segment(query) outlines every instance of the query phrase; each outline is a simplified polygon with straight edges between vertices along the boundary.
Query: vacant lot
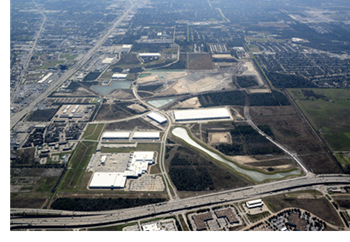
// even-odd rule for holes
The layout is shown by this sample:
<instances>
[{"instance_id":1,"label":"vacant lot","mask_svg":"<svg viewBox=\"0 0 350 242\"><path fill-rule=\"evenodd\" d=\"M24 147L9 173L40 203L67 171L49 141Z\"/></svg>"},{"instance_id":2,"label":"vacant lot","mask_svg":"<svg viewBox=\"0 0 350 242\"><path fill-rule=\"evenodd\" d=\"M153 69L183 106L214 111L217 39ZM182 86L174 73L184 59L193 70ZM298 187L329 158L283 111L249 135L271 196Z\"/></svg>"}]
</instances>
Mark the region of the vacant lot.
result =
<instances>
[{"instance_id":1,"label":"vacant lot","mask_svg":"<svg viewBox=\"0 0 350 242\"><path fill-rule=\"evenodd\" d=\"M350 196L348 195L332 195L333 199L336 200L339 205L342 209L350 209Z\"/></svg>"},{"instance_id":2,"label":"vacant lot","mask_svg":"<svg viewBox=\"0 0 350 242\"><path fill-rule=\"evenodd\" d=\"M312 171L318 174L323 173L343 173L337 162L319 145L317 139L314 137L312 132L307 125L298 115L292 106L286 106L284 107L250 107L250 114L253 121L258 125L269 125L277 141L281 143L297 153L311 170Z\"/></svg>"},{"instance_id":3,"label":"vacant lot","mask_svg":"<svg viewBox=\"0 0 350 242\"><path fill-rule=\"evenodd\" d=\"M350 90L342 89L290 89L288 91L295 100L315 129L319 131L328 144L331 149L335 151L343 151L350 150L350 134L349 136L350 128Z\"/></svg>"},{"instance_id":4,"label":"vacant lot","mask_svg":"<svg viewBox=\"0 0 350 242\"><path fill-rule=\"evenodd\" d=\"M106 124L105 129L106 130L141 130L145 129L150 130L159 130L157 127L152 125L148 122L140 118L138 119L134 119L127 121L122 122L110 123Z\"/></svg>"},{"instance_id":5,"label":"vacant lot","mask_svg":"<svg viewBox=\"0 0 350 242\"><path fill-rule=\"evenodd\" d=\"M212 60L210 54L204 53L188 53L188 69L193 70L202 70L213 69L213 65Z\"/></svg>"},{"instance_id":6,"label":"vacant lot","mask_svg":"<svg viewBox=\"0 0 350 242\"><path fill-rule=\"evenodd\" d=\"M338 215L326 198L325 198L316 191L307 191L309 192L290 193L272 196L270 197L264 198L264 201L271 210L273 212L277 212L283 209L288 208L294 207L304 209L314 214L324 220L328 222L337 226L343 226Z\"/></svg>"},{"instance_id":7,"label":"vacant lot","mask_svg":"<svg viewBox=\"0 0 350 242\"><path fill-rule=\"evenodd\" d=\"M123 105L115 104L102 104L96 116L95 121L108 120L114 120L126 118L132 116L133 114L132 110L122 106Z\"/></svg>"}]
</instances>

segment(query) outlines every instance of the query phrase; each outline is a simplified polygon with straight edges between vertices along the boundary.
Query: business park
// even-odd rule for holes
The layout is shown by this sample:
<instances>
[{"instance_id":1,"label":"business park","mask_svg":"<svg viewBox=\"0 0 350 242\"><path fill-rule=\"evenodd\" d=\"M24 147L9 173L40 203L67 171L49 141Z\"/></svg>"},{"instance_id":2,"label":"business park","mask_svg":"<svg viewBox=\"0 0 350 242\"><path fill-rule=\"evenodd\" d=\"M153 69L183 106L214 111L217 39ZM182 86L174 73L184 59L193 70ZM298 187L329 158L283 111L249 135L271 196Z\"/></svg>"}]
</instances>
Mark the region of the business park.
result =
<instances>
[{"instance_id":1,"label":"business park","mask_svg":"<svg viewBox=\"0 0 350 242\"><path fill-rule=\"evenodd\" d=\"M106 153L92 157L88 167L93 173L90 183L89 188L92 189L124 189L127 179L131 178L136 179L147 173L150 165L156 164L156 152L151 151L147 151L139 152L135 151L130 153Z\"/></svg>"}]
</instances>

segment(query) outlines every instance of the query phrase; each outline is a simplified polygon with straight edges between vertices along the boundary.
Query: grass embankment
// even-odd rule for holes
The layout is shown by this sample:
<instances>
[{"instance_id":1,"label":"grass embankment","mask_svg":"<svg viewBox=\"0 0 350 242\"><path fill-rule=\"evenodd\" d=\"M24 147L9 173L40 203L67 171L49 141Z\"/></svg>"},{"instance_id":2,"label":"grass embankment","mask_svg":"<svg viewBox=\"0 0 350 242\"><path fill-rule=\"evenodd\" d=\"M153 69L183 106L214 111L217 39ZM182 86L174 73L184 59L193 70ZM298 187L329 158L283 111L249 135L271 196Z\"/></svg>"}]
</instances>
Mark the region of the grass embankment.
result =
<instances>
[{"instance_id":1,"label":"grass embankment","mask_svg":"<svg viewBox=\"0 0 350 242\"><path fill-rule=\"evenodd\" d=\"M89 124L83 136L83 139L90 140L97 140L99 137L104 127L104 124Z\"/></svg>"},{"instance_id":2,"label":"grass embankment","mask_svg":"<svg viewBox=\"0 0 350 242\"><path fill-rule=\"evenodd\" d=\"M74 152L73 156L68 164L68 168L66 173L62 180L61 184L59 186L58 190L61 191L74 191L78 184L79 184L88 164L92 155L92 154L96 152L97 142L80 142L76 148Z\"/></svg>"}]
</instances>

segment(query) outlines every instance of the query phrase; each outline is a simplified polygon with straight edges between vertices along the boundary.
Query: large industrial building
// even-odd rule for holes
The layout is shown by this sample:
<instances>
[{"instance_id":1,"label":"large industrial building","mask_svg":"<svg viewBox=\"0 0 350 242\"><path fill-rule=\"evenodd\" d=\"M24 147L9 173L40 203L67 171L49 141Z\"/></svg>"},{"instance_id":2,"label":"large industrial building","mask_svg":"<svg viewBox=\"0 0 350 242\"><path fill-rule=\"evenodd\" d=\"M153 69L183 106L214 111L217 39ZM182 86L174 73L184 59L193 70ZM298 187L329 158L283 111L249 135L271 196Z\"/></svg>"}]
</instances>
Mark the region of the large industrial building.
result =
<instances>
[{"instance_id":1,"label":"large industrial building","mask_svg":"<svg viewBox=\"0 0 350 242\"><path fill-rule=\"evenodd\" d=\"M145 152L138 152L134 151L136 152L131 153L127 156L130 158L126 160L124 171L116 172L95 172L89 186L90 189L97 189L95 188L103 189L124 188L127 178L137 178L143 174L147 173L148 166L155 163L155 152L143 151ZM100 162L101 165L105 165L106 161L110 159L105 155L101 157ZM113 162L114 164L118 162Z\"/></svg>"},{"instance_id":2,"label":"large industrial building","mask_svg":"<svg viewBox=\"0 0 350 242\"><path fill-rule=\"evenodd\" d=\"M160 57L160 53L141 53L140 52L139 57Z\"/></svg>"},{"instance_id":3,"label":"large industrial building","mask_svg":"<svg viewBox=\"0 0 350 242\"><path fill-rule=\"evenodd\" d=\"M178 110L174 111L174 118L176 122L189 122L193 121L210 120L231 119L231 116L229 112L226 108L209 108L207 109L198 109Z\"/></svg>"},{"instance_id":4,"label":"large industrial building","mask_svg":"<svg viewBox=\"0 0 350 242\"><path fill-rule=\"evenodd\" d=\"M107 131L105 132L104 132L102 136L102 140L114 140L119 139L128 140L130 136L130 132L123 132L111 131Z\"/></svg>"},{"instance_id":5,"label":"large industrial building","mask_svg":"<svg viewBox=\"0 0 350 242\"><path fill-rule=\"evenodd\" d=\"M119 173L115 172L111 173L97 172L99 173L94 173L94 175L90 183L90 188L101 188L99 189L108 188L124 188L126 180L126 177L124 173Z\"/></svg>"},{"instance_id":6,"label":"large industrial building","mask_svg":"<svg viewBox=\"0 0 350 242\"><path fill-rule=\"evenodd\" d=\"M153 112L149 114L146 116L160 124L166 123L167 121L167 119L162 115L156 112Z\"/></svg>"},{"instance_id":7,"label":"large industrial building","mask_svg":"<svg viewBox=\"0 0 350 242\"><path fill-rule=\"evenodd\" d=\"M160 138L160 132L135 132L133 135L133 139L146 139L159 140Z\"/></svg>"}]
</instances>

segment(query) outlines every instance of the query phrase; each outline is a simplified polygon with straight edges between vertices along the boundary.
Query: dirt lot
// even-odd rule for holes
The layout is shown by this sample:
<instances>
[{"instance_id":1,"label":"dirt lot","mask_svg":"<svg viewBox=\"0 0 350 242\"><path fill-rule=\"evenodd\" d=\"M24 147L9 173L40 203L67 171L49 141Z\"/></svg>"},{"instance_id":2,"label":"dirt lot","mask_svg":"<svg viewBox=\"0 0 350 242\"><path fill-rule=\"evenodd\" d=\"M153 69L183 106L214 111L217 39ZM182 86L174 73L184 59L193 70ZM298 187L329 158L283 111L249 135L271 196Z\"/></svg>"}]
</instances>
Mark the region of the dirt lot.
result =
<instances>
[{"instance_id":1,"label":"dirt lot","mask_svg":"<svg viewBox=\"0 0 350 242\"><path fill-rule=\"evenodd\" d=\"M326 152L318 143L317 139L314 137L312 132L307 125L298 115L292 106L286 106L282 107L250 107L250 114L252 119L257 125L261 125L265 124L269 125L275 136L277 141L285 145L290 149L301 155L301 158L312 171L318 174L323 173L342 173L342 172L339 166Z\"/></svg>"},{"instance_id":2,"label":"dirt lot","mask_svg":"<svg viewBox=\"0 0 350 242\"><path fill-rule=\"evenodd\" d=\"M327 199L320 195L312 191L309 193L292 193L277 195L265 198L264 197L264 202L268 205L271 211L276 212L286 208L293 207L304 209L314 214L324 220L328 222L337 226L343 226L338 215L335 211L331 205L327 200Z\"/></svg>"},{"instance_id":3,"label":"dirt lot","mask_svg":"<svg viewBox=\"0 0 350 242\"><path fill-rule=\"evenodd\" d=\"M230 132L209 132L208 135L208 142L210 145L222 143L226 143L231 144L232 142L232 141L231 137Z\"/></svg>"},{"instance_id":4,"label":"dirt lot","mask_svg":"<svg viewBox=\"0 0 350 242\"><path fill-rule=\"evenodd\" d=\"M212 60L210 54L204 53L188 53L188 69L193 70L204 70L213 69L213 65Z\"/></svg>"},{"instance_id":5,"label":"dirt lot","mask_svg":"<svg viewBox=\"0 0 350 242\"><path fill-rule=\"evenodd\" d=\"M340 207L344 209L350 209L350 195L346 195L348 194L344 195L332 195L333 199L336 200Z\"/></svg>"},{"instance_id":6,"label":"dirt lot","mask_svg":"<svg viewBox=\"0 0 350 242\"><path fill-rule=\"evenodd\" d=\"M189 99L188 99L182 102L180 102L171 108L177 109L186 108L197 108L201 107L201 105L198 99L198 97L194 97Z\"/></svg>"}]
</instances>

